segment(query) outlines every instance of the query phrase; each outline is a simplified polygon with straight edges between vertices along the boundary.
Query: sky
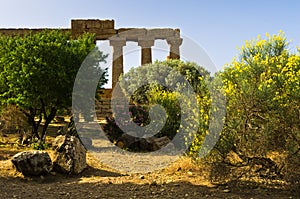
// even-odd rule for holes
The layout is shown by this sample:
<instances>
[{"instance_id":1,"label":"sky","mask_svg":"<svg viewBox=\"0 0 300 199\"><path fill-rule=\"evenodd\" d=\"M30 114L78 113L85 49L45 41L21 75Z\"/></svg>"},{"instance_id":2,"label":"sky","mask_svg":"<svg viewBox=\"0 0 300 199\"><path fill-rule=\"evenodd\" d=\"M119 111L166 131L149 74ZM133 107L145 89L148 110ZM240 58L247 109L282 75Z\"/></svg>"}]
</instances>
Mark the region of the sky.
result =
<instances>
[{"instance_id":1,"label":"sky","mask_svg":"<svg viewBox=\"0 0 300 199\"><path fill-rule=\"evenodd\" d=\"M300 0L253 0L249 1L243 0L188 0L184 1L176 0L126 0L87 0L83 1L75 0L54 0L50 1L36 0L0 0L0 28L70 28L71 19L115 19L115 29L132 27L141 28L180 28L181 34L197 45L201 47L214 64L217 70L222 70L226 64L230 63L239 52L238 48L242 46L246 40L256 39L258 35L265 36L266 32L272 35L277 33L282 30L290 43L289 47L292 51L296 51L296 46L300 46ZM125 72L132 66L136 66L140 64L140 52L136 44L130 43L127 48L127 56L125 53ZM163 59L168 53L162 49L160 53L154 49L160 47L153 47L153 59ZM159 43L160 41L155 44L167 49L167 44Z\"/></svg>"}]
</instances>

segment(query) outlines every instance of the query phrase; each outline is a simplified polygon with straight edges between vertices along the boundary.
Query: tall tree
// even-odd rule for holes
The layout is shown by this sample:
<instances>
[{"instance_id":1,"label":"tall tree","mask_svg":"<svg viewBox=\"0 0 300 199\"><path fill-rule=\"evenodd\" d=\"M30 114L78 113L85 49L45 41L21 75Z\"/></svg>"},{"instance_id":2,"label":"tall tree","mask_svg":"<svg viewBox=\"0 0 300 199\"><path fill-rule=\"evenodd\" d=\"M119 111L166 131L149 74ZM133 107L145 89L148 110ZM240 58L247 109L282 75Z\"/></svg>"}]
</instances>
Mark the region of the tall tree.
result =
<instances>
[{"instance_id":1,"label":"tall tree","mask_svg":"<svg viewBox=\"0 0 300 199\"><path fill-rule=\"evenodd\" d=\"M85 34L75 40L71 38L70 33L66 33L61 31L46 30L36 34L29 34L23 37L14 37L0 36L0 77L1 91L0 95L2 104L15 104L25 113L32 128L33 135L40 140L44 141L46 135L46 131L49 124L54 118L58 110L63 110L71 107L71 99L73 86L77 72L85 58L95 47L94 36L90 34ZM106 55L97 50L94 61L95 65L91 66L93 70L106 72L98 67L98 63L105 61ZM42 132L38 133L38 128L41 124L43 118L45 121L43 125ZM102 78L101 84L105 83Z\"/></svg>"}]
</instances>

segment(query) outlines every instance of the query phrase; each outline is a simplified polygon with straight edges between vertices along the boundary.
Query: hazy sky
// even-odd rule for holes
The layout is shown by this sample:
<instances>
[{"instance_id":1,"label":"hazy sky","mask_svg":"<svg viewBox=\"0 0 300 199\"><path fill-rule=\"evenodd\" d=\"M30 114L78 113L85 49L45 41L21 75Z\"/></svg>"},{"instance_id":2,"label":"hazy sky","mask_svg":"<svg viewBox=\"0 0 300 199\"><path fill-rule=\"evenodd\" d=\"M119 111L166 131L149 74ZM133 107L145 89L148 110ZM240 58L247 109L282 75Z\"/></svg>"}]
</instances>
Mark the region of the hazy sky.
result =
<instances>
[{"instance_id":1,"label":"hazy sky","mask_svg":"<svg viewBox=\"0 0 300 199\"><path fill-rule=\"evenodd\" d=\"M130 27L140 27L151 28L155 27L176 28L180 28L182 34L199 44L207 53L216 65L219 70L234 57L238 52L237 48L243 45L244 41L256 38L260 33L263 37L267 31L270 34L277 34L281 29L285 32L287 39L292 41L290 48L294 50L296 46L300 46L300 0L243 0L196 0L192 1L144 0L112 0L114 1L92 0L81 1L75 0L54 0L50 1L34 0L0 0L0 28L43 27L70 27L70 20L83 18L88 19L115 19L115 28ZM130 62L128 57L126 64L138 64L138 62Z\"/></svg>"}]
</instances>

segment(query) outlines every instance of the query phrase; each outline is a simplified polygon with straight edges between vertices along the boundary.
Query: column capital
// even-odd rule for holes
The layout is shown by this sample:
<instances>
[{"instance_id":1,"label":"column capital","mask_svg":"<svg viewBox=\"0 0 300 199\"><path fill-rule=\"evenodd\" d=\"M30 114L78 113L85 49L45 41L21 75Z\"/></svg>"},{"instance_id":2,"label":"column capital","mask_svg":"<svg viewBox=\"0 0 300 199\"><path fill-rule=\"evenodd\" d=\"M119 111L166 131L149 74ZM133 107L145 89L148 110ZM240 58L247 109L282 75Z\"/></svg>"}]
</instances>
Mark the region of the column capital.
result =
<instances>
[{"instance_id":1,"label":"column capital","mask_svg":"<svg viewBox=\"0 0 300 199\"><path fill-rule=\"evenodd\" d=\"M167 38L167 43L168 43L170 47L170 51L169 58L172 59L180 59L180 46L182 43L183 39L179 37L174 37L172 38Z\"/></svg>"},{"instance_id":2,"label":"column capital","mask_svg":"<svg viewBox=\"0 0 300 199\"><path fill-rule=\"evenodd\" d=\"M138 45L142 47L143 48L152 48L150 47L154 46L154 42L155 40L151 38L138 38Z\"/></svg>"},{"instance_id":3,"label":"column capital","mask_svg":"<svg viewBox=\"0 0 300 199\"><path fill-rule=\"evenodd\" d=\"M168 44L170 45L179 46L182 44L183 39L181 38L168 38L166 39Z\"/></svg>"},{"instance_id":4,"label":"column capital","mask_svg":"<svg viewBox=\"0 0 300 199\"><path fill-rule=\"evenodd\" d=\"M117 37L113 37L109 39L110 46L116 47L114 46L119 46L121 47L126 46L126 39L124 38Z\"/></svg>"}]
</instances>

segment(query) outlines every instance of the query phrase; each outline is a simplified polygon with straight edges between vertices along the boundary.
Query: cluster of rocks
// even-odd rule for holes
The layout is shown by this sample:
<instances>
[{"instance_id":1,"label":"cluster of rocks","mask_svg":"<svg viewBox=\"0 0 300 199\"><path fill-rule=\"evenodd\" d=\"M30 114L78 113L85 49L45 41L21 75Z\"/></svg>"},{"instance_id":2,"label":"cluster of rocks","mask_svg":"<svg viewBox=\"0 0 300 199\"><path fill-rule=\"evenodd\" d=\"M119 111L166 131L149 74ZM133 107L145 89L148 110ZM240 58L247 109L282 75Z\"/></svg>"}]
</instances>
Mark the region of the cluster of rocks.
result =
<instances>
[{"instance_id":1,"label":"cluster of rocks","mask_svg":"<svg viewBox=\"0 0 300 199\"><path fill-rule=\"evenodd\" d=\"M12 162L18 171L23 173L23 175L28 176L36 176L43 175L47 174L52 171L65 174L78 174L82 172L87 166L86 161L86 150L81 143L79 139L74 136L66 135L59 135L54 141L52 145L54 149L54 157L52 162L49 154L45 151L32 150L30 151L25 151L18 153L12 157Z\"/></svg>"},{"instance_id":2,"label":"cluster of rocks","mask_svg":"<svg viewBox=\"0 0 300 199\"><path fill-rule=\"evenodd\" d=\"M119 148L132 150L133 151L141 151L143 152L154 151L158 150L162 148L171 142L171 141L167 136L159 137L161 138L151 137L140 138L138 137L132 136L128 134L123 134L116 142L116 144Z\"/></svg>"}]
</instances>

